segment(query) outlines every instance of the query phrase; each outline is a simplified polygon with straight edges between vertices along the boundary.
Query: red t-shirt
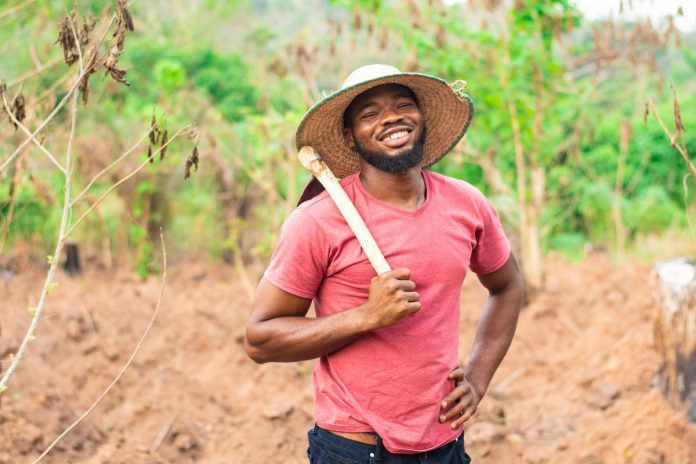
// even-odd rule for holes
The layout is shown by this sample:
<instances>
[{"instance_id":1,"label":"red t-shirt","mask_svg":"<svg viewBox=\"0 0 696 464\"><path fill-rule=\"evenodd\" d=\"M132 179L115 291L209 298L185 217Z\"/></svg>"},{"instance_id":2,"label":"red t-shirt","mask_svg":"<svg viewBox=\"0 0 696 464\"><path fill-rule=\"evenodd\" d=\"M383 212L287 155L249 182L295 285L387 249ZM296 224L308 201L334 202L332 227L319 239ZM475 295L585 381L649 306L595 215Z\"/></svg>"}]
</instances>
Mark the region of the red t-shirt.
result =
<instances>
[{"instance_id":1,"label":"red t-shirt","mask_svg":"<svg viewBox=\"0 0 696 464\"><path fill-rule=\"evenodd\" d=\"M468 268L479 274L491 273L501 267L509 259L510 247L494 208L476 188L465 182L423 170L427 194L425 202L415 211L402 210L375 199L364 188L357 173L346 177L341 184L361 215L391 267L410 269L420 297L421 310L395 325L367 333L341 349L319 359L313 373L315 419L319 426L331 430L347 432L377 432L388 450L394 453L418 453L436 448L454 439L461 431L439 422L440 401L455 387L447 375L458 365L459 303L462 284ZM274 285L297 296L313 299L318 317L360 306L367 300L370 281L376 274L354 235L327 193L323 193L295 209L283 226L265 278Z\"/></svg>"}]
</instances>

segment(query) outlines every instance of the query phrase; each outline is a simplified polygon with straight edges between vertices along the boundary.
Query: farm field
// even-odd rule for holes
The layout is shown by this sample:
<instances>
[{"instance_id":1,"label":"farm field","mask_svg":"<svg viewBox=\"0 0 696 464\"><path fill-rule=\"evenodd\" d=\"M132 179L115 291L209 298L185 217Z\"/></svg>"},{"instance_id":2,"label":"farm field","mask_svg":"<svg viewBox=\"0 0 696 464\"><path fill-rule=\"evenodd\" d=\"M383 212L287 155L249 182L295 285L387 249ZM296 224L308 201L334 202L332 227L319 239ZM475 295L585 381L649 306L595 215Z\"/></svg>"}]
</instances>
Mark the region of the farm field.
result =
<instances>
[{"instance_id":1,"label":"farm field","mask_svg":"<svg viewBox=\"0 0 696 464\"><path fill-rule=\"evenodd\" d=\"M696 462L696 427L667 403L653 385L661 362L653 344L653 320L656 309L649 285L650 266L636 261L617 267L604 255L596 254L575 265L553 255L547 259L548 277L546 288L523 312L513 344L466 434L466 447L476 463L644 463L687 464ZM239 277L227 266L196 261L171 264L159 316L130 368L104 401L42 461L49 463L304 463L305 433L312 424L311 373L313 362L255 365L243 352L243 328L250 306ZM123 367L152 314L161 284L156 276L141 280L129 271L90 270L75 280L61 273L33 345L3 398L0 413L0 463L30 463L56 436L90 405ZM1 351L6 354L16 348L29 320L26 310L45 272L37 266L0 283L3 298ZM465 360L485 292L471 274L462 292L461 359Z\"/></svg>"}]
</instances>

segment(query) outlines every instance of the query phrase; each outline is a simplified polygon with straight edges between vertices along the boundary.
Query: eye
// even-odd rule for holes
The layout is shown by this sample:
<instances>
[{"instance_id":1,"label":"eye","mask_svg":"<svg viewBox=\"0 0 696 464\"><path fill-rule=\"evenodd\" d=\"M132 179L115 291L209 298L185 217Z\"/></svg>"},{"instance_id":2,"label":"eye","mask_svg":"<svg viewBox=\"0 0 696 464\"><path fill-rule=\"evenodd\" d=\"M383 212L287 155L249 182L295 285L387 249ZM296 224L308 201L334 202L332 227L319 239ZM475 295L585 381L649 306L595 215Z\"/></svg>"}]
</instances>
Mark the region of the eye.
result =
<instances>
[{"instance_id":1,"label":"eye","mask_svg":"<svg viewBox=\"0 0 696 464\"><path fill-rule=\"evenodd\" d=\"M403 102L398 104L398 108L409 108L415 105L414 104L413 102Z\"/></svg>"},{"instance_id":2,"label":"eye","mask_svg":"<svg viewBox=\"0 0 696 464\"><path fill-rule=\"evenodd\" d=\"M360 119L369 119L375 116L376 116L377 113L375 112L368 112L361 115Z\"/></svg>"}]
</instances>

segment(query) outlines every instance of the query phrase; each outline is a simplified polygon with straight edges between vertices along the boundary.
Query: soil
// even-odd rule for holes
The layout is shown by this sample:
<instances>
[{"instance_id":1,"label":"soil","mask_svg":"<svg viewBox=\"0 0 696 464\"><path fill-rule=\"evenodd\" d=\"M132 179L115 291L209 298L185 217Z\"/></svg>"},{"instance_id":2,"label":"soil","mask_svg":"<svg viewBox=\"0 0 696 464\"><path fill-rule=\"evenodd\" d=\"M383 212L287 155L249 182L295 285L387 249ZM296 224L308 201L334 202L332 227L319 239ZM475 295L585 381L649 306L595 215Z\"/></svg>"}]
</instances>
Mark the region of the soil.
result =
<instances>
[{"instance_id":1,"label":"soil","mask_svg":"<svg viewBox=\"0 0 696 464\"><path fill-rule=\"evenodd\" d=\"M655 385L661 362L653 342L653 320L656 309L649 286L649 266L638 262L615 267L603 255L592 255L580 264L570 264L555 256L547 260L548 285L522 312L516 337L474 419L467 426L465 447L476 463L660 463L681 464L696 463L696 426L688 422L684 413L667 403ZM250 308L248 285L227 266L197 262L170 264L167 286L158 319L131 367L103 402L41 462L50 463L305 463L306 431L312 426L311 373L313 362L255 365L243 352L243 328ZM124 365L151 317L160 289L157 275L143 281L128 272L87 269L86 275L73 279L61 273L31 348L0 401L0 463L28 463L94 401ZM46 271L36 268L0 281L0 357L6 370L8 355L16 349L30 319L26 307L33 306ZM462 291L461 358L466 359L486 293L472 275Z\"/></svg>"}]
</instances>

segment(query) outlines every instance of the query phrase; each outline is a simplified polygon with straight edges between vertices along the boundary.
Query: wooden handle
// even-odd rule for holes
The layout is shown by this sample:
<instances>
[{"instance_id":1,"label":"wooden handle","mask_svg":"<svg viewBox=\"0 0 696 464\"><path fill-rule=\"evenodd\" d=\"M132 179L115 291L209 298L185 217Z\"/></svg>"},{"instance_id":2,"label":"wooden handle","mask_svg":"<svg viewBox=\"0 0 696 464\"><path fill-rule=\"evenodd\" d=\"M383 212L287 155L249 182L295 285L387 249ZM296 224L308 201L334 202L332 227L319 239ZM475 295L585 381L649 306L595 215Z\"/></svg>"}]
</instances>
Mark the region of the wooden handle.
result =
<instances>
[{"instance_id":1,"label":"wooden handle","mask_svg":"<svg viewBox=\"0 0 696 464\"><path fill-rule=\"evenodd\" d=\"M304 146L299 150L298 157L303 166L309 170L326 189L356 237L378 275L391 270L383 255L363 220L336 178L328 167L320 158L314 149L308 146Z\"/></svg>"}]
</instances>

